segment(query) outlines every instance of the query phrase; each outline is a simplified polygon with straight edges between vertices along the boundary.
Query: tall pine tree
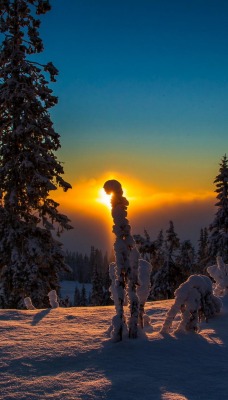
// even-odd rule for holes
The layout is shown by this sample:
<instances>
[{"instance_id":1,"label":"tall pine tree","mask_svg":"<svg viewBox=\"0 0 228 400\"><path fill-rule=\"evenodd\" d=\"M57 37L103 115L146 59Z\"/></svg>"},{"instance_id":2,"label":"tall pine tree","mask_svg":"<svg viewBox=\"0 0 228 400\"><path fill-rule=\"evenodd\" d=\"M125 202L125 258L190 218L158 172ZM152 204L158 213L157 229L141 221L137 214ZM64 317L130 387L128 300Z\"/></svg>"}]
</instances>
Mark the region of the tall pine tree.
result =
<instances>
[{"instance_id":1,"label":"tall pine tree","mask_svg":"<svg viewBox=\"0 0 228 400\"><path fill-rule=\"evenodd\" d=\"M49 113L49 109L57 104L57 98L52 94L52 90L48 87L49 79L54 82L58 71L50 61L45 66L31 60L31 55L43 52L43 44L39 34L40 21L36 15L45 14L51 8L48 0L1 0L0 21L0 31L3 38L0 56L0 210L0 279L1 307L13 308L22 307L24 296L30 296L36 307L43 307L48 305L47 293L53 289L58 291L58 273L66 268L61 244L53 238L51 231L56 228L59 235L64 229L70 229L69 219L58 211L59 204L49 197L49 192L59 187L66 191L71 187L61 176L64 172L62 164L57 159L55 153L60 147L59 134L55 132Z\"/></svg>"},{"instance_id":2,"label":"tall pine tree","mask_svg":"<svg viewBox=\"0 0 228 400\"><path fill-rule=\"evenodd\" d=\"M210 233L208 241L209 241L208 248L209 262L215 263L216 259L218 255L222 257L224 262L228 263L228 160L225 154L221 161L220 166L219 173L216 177L214 183L216 184L217 202L215 205L217 209L214 220L209 228Z\"/></svg>"}]
</instances>

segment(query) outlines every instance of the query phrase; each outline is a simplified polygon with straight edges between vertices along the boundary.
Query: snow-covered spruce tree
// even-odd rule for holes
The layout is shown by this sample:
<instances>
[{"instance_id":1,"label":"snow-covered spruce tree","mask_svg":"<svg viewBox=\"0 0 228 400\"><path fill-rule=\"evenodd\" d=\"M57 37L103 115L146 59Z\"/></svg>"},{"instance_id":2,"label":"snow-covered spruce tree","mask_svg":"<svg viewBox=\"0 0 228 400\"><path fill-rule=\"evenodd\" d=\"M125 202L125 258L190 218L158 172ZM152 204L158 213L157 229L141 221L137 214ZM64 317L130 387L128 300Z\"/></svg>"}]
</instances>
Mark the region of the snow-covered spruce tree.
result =
<instances>
[{"instance_id":1,"label":"snow-covered spruce tree","mask_svg":"<svg viewBox=\"0 0 228 400\"><path fill-rule=\"evenodd\" d=\"M208 274L213 278L215 282L213 285L213 291L216 296L224 296L228 294L228 264L224 264L222 257L218 256L217 257L217 264L215 265L209 266L207 269Z\"/></svg>"},{"instance_id":2,"label":"snow-covered spruce tree","mask_svg":"<svg viewBox=\"0 0 228 400\"><path fill-rule=\"evenodd\" d=\"M51 232L56 225L58 233L71 228L67 217L57 211L59 204L49 197L49 192L60 187L66 192L71 186L61 176L64 172L62 164L58 162L55 153L60 147L59 134L55 132L48 110L58 102L48 85L48 75L53 83L58 72L50 61L44 66L28 58L43 51L43 43L39 36L40 21L35 15L45 14L51 8L48 0L1 0L0 15L0 30L3 40L1 45L0 62L0 216L0 257L1 307L12 308L24 307L23 301L24 297L30 296L35 307L48 307L48 292L53 289L58 291L58 273L67 268L65 264L61 244L53 238Z\"/></svg>"},{"instance_id":3,"label":"snow-covered spruce tree","mask_svg":"<svg viewBox=\"0 0 228 400\"><path fill-rule=\"evenodd\" d=\"M228 262L228 160L225 154L221 161L220 166L219 173L216 177L214 182L216 185L217 201L216 205L217 209L214 220L210 226L209 229L210 232L208 240L208 263L214 263L218 255L222 257L224 262Z\"/></svg>"},{"instance_id":4,"label":"snow-covered spruce tree","mask_svg":"<svg viewBox=\"0 0 228 400\"><path fill-rule=\"evenodd\" d=\"M160 333L168 333L172 325L174 319L178 313L181 313L181 320L175 332L191 331L196 332L199 330L199 323L203 318L207 322L209 318L214 316L221 311L222 304L221 300L213 294L212 287L212 282L209 277L202 275L191 275L186 282L182 283L175 292L175 302L171 307L167 314Z\"/></svg>"},{"instance_id":5,"label":"snow-covered spruce tree","mask_svg":"<svg viewBox=\"0 0 228 400\"><path fill-rule=\"evenodd\" d=\"M107 194L112 194L111 200L112 210L112 215L114 223L113 228L113 232L116 236L114 247L116 263L116 282L118 297L118 303L116 307L116 315L113 319L113 328L112 337L114 341L121 341L123 336L123 332L125 328L125 320L123 307L124 303L125 288L127 287L128 301L129 299L130 316L128 325L129 333L129 338L137 338L138 334L139 301L137 294L138 276L139 253L136 247L136 244L131 233L131 228L127 219L127 208L129 203L125 197L123 197L123 191L120 183L115 180L109 180L104 185L104 189Z\"/></svg>"}]
</instances>

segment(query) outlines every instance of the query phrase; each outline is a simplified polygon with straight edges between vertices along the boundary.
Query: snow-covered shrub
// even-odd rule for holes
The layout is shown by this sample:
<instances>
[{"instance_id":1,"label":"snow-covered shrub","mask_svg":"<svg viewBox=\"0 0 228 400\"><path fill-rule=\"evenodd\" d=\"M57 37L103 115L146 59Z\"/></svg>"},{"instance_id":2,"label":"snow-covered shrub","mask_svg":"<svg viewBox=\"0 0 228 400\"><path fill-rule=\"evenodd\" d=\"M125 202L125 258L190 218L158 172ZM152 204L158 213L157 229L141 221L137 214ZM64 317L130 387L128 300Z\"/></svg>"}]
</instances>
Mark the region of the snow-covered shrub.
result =
<instances>
[{"instance_id":1,"label":"snow-covered shrub","mask_svg":"<svg viewBox=\"0 0 228 400\"><path fill-rule=\"evenodd\" d=\"M175 299L174 303L167 314L160 333L168 333L176 314L181 313L181 320L176 331L193 331L197 332L199 329L199 323L203 318L206 321L221 311L222 304L221 300L214 295L212 291L212 282L207 276L201 275L191 275L186 282L182 283L175 292Z\"/></svg>"},{"instance_id":2,"label":"snow-covered shrub","mask_svg":"<svg viewBox=\"0 0 228 400\"><path fill-rule=\"evenodd\" d=\"M136 247L136 244L131 233L131 228L127 219L127 208L129 203L125 197L123 197L123 191L120 183L115 180L109 180L104 185L104 189L107 194L112 194L111 200L112 210L112 215L114 223L113 228L113 232L116 236L114 248L116 263L116 271L115 269L116 280L115 284L118 298L115 303L116 311L116 315L112 321L113 328L112 333L113 340L118 341L122 340L123 333L125 326L124 306L125 290L127 290L130 312L130 317L128 322L129 338L137 338L139 307L139 302L137 294L138 277L139 253Z\"/></svg>"},{"instance_id":3,"label":"snow-covered shrub","mask_svg":"<svg viewBox=\"0 0 228 400\"><path fill-rule=\"evenodd\" d=\"M25 307L29 310L34 310L36 309L32 303L32 301L30 297L26 297L25 299L24 297L24 301Z\"/></svg>"},{"instance_id":4,"label":"snow-covered shrub","mask_svg":"<svg viewBox=\"0 0 228 400\"><path fill-rule=\"evenodd\" d=\"M215 295L218 296L223 296L227 294L228 294L228 264L225 264L221 256L217 256L217 265L213 265L208 267L207 270L208 274L215 280L215 284L213 286L213 290Z\"/></svg>"},{"instance_id":5,"label":"snow-covered shrub","mask_svg":"<svg viewBox=\"0 0 228 400\"><path fill-rule=\"evenodd\" d=\"M52 308L58 308L59 306L57 295L56 291L54 290L53 290L49 292L48 295L50 304Z\"/></svg>"}]
</instances>

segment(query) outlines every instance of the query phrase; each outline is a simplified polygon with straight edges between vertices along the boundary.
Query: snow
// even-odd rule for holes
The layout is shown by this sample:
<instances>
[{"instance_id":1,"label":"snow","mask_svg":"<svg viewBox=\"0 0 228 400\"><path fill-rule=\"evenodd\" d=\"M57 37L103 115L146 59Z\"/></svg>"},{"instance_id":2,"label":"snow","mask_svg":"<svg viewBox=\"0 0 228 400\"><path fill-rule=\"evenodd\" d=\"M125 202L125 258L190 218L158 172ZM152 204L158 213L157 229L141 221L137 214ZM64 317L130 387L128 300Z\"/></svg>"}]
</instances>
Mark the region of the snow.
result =
<instances>
[{"instance_id":1,"label":"snow","mask_svg":"<svg viewBox=\"0 0 228 400\"><path fill-rule=\"evenodd\" d=\"M44 400L48 399L61 400L206 400L220 400L227 399L228 385L227 375L228 343L228 298L224 297L222 313L207 322L203 322L199 333L160 335L160 331L167 311L174 302L171 300L147 303L145 308L153 326L146 328L146 336L133 340L124 338L122 342L112 343L106 334L115 313L114 306L95 307L62 308L39 310L0 310L0 329L1 333L0 352L0 400Z\"/></svg>"},{"instance_id":2,"label":"snow","mask_svg":"<svg viewBox=\"0 0 228 400\"><path fill-rule=\"evenodd\" d=\"M50 304L52 308L58 308L59 306L57 295L56 291L54 290L53 290L48 293L49 301Z\"/></svg>"},{"instance_id":3,"label":"snow","mask_svg":"<svg viewBox=\"0 0 228 400\"><path fill-rule=\"evenodd\" d=\"M217 265L208 266L207 271L212 278L213 278L215 282L214 287L214 293L219 296L223 296L227 294L228 292L228 265L224 263L222 257L218 256L216 257Z\"/></svg>"}]
</instances>

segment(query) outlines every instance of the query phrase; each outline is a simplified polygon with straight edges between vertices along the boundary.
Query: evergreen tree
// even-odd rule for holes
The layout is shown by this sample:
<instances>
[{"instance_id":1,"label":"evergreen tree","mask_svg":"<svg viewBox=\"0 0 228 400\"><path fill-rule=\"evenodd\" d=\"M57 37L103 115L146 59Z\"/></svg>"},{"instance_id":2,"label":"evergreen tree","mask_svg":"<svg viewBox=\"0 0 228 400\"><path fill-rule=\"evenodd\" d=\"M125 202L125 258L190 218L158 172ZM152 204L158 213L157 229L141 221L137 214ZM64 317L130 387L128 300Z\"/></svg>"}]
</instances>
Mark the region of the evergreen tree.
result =
<instances>
[{"instance_id":1,"label":"evergreen tree","mask_svg":"<svg viewBox=\"0 0 228 400\"><path fill-rule=\"evenodd\" d=\"M83 284L81 291L80 302L80 306L84 307L87 306L87 299L85 287Z\"/></svg>"},{"instance_id":2,"label":"evergreen tree","mask_svg":"<svg viewBox=\"0 0 228 400\"><path fill-rule=\"evenodd\" d=\"M151 257L155 250L154 243L151 241L150 236L147 231L148 230L144 229L144 237L138 234L137 235L133 235L133 237L137 245L137 247L139 251L142 258L148 261L150 261Z\"/></svg>"},{"instance_id":3,"label":"evergreen tree","mask_svg":"<svg viewBox=\"0 0 228 400\"><path fill-rule=\"evenodd\" d=\"M208 257L208 263L215 263L216 259L216 256L221 256L224 262L228 262L228 160L225 154L221 161L220 165L219 174L215 177L214 183L216 184L217 202L215 205L217 209L214 220L209 228L210 233L209 238Z\"/></svg>"},{"instance_id":4,"label":"evergreen tree","mask_svg":"<svg viewBox=\"0 0 228 400\"><path fill-rule=\"evenodd\" d=\"M157 272L162 265L164 264L165 256L165 243L164 239L163 230L161 230L158 235L156 240L154 242L154 252L152 253L151 262L151 263L153 267L153 274Z\"/></svg>"},{"instance_id":5,"label":"evergreen tree","mask_svg":"<svg viewBox=\"0 0 228 400\"><path fill-rule=\"evenodd\" d=\"M80 291L76 285L74 293L74 306L78 306L80 305L81 297Z\"/></svg>"},{"instance_id":6,"label":"evergreen tree","mask_svg":"<svg viewBox=\"0 0 228 400\"><path fill-rule=\"evenodd\" d=\"M200 233L200 237L198 241L199 245L198 246L197 258L196 265L196 273L200 273L207 274L206 269L207 265L208 253L208 229L206 228L201 228Z\"/></svg>"},{"instance_id":7,"label":"evergreen tree","mask_svg":"<svg viewBox=\"0 0 228 400\"><path fill-rule=\"evenodd\" d=\"M104 298L104 294L103 290L101 274L97 271L97 266L95 266L93 272L92 285L91 304L94 306L99 306L103 305Z\"/></svg>"},{"instance_id":8,"label":"evergreen tree","mask_svg":"<svg viewBox=\"0 0 228 400\"><path fill-rule=\"evenodd\" d=\"M176 250L180 247L180 241L177 235L174 230L174 226L173 221L170 221L169 223L169 227L166 231L166 240L165 244L166 244L167 255L169 259L173 259L173 258L175 255Z\"/></svg>"},{"instance_id":9,"label":"evergreen tree","mask_svg":"<svg viewBox=\"0 0 228 400\"><path fill-rule=\"evenodd\" d=\"M59 204L49 197L49 192L60 187L66 192L71 186L61 176L64 172L62 164L58 162L55 153L60 147L59 134L55 132L48 110L58 102L48 85L48 75L53 83L58 72L50 61L45 65L29 60L28 56L39 53L43 51L43 44L39 34L40 21L35 15L45 14L51 8L48 0L1 0L0 31L3 38L0 57L0 220L0 271L2 306L10 308L22 307L24 297L31 296L34 306L39 307L48 306L47 293L51 290L58 290L58 273L66 268L61 244L53 238L51 232L56 226L58 235L65 229L70 229L69 221L66 216L58 212Z\"/></svg>"},{"instance_id":10,"label":"evergreen tree","mask_svg":"<svg viewBox=\"0 0 228 400\"><path fill-rule=\"evenodd\" d=\"M150 298L155 299L169 299L174 297L174 292L181 282L183 282L183 278L182 273L180 268L176 262L176 250L180 247L180 242L178 237L174 230L174 225L172 221L170 221L169 227L166 232L165 247L164 263L161 267L153 277L153 285L151 291Z\"/></svg>"},{"instance_id":11,"label":"evergreen tree","mask_svg":"<svg viewBox=\"0 0 228 400\"><path fill-rule=\"evenodd\" d=\"M177 257L176 262L180 268L181 271L183 276L183 281L185 281L190 275L194 274L195 264L194 266L195 256L195 251L193 246L190 240L186 240L181 243L179 255Z\"/></svg>"},{"instance_id":12,"label":"evergreen tree","mask_svg":"<svg viewBox=\"0 0 228 400\"><path fill-rule=\"evenodd\" d=\"M103 304L106 305L111 305L113 304L113 300L111 298L111 294L110 289L109 291L112 282L110 277L109 270L109 266L108 264L106 271L104 282L104 289Z\"/></svg>"}]
</instances>

